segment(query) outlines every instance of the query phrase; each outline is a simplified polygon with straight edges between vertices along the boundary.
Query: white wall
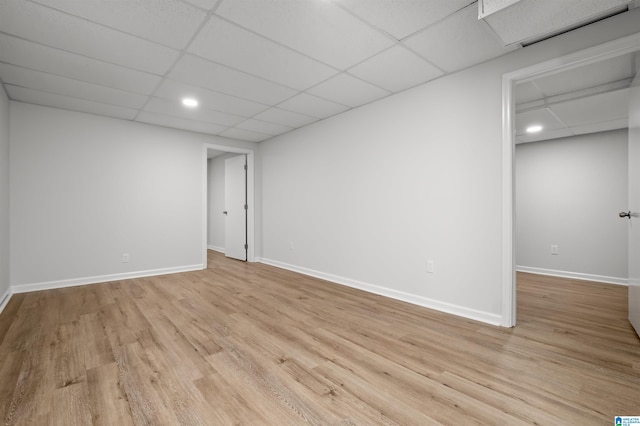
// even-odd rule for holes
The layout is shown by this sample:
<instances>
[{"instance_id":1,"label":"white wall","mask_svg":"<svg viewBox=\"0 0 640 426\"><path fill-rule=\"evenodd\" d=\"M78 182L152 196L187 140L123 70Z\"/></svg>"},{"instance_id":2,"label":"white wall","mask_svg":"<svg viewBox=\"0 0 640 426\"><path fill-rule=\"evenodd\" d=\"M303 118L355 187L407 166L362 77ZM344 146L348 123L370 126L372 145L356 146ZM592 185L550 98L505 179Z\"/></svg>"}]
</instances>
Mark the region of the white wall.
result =
<instances>
[{"instance_id":1,"label":"white wall","mask_svg":"<svg viewBox=\"0 0 640 426\"><path fill-rule=\"evenodd\" d=\"M263 256L266 262L301 271L447 311L497 324L501 322L502 220L502 125L501 80L502 74L637 32L640 9L632 11L514 52L502 57L262 143ZM435 273L426 273L426 259L434 259Z\"/></svg>"},{"instance_id":2,"label":"white wall","mask_svg":"<svg viewBox=\"0 0 640 426\"><path fill-rule=\"evenodd\" d=\"M5 298L8 294L10 283L10 246L9 242L10 222L10 218L9 214L10 210L9 197L10 178L9 157L10 153L9 148L9 101L3 87L0 84L0 312Z\"/></svg>"},{"instance_id":3,"label":"white wall","mask_svg":"<svg viewBox=\"0 0 640 426\"><path fill-rule=\"evenodd\" d=\"M11 284L16 287L34 284L21 290L109 279L122 276L175 271L202 267L202 244L205 233L203 218L204 204L204 144L231 144L228 139L45 107L11 102ZM122 253L130 254L130 263L122 263Z\"/></svg>"},{"instance_id":4,"label":"white wall","mask_svg":"<svg viewBox=\"0 0 640 426\"><path fill-rule=\"evenodd\" d=\"M223 214L225 203L225 160L239 155L232 153L226 153L208 160L208 179L209 209L208 246L219 251L224 251L225 247L225 217Z\"/></svg>"},{"instance_id":5,"label":"white wall","mask_svg":"<svg viewBox=\"0 0 640 426\"><path fill-rule=\"evenodd\" d=\"M548 273L566 276L578 276L585 274L584 278L625 283L627 276L627 223L619 218L618 213L627 207L628 159L627 153L628 135L627 129L584 135L548 141L516 145L516 258L519 269L534 272ZM558 255L551 255L551 244L558 245Z\"/></svg>"}]
</instances>

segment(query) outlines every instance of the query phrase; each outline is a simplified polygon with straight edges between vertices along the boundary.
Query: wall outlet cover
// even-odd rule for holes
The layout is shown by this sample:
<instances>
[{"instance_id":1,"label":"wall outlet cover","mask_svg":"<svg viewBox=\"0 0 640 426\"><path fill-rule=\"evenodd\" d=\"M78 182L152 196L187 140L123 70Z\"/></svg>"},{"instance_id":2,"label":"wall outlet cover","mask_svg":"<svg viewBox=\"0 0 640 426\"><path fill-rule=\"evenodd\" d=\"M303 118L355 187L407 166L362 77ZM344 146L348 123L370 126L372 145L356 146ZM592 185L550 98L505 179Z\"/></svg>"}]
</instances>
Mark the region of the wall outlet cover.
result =
<instances>
[{"instance_id":1,"label":"wall outlet cover","mask_svg":"<svg viewBox=\"0 0 640 426\"><path fill-rule=\"evenodd\" d=\"M434 261L432 260L427 260L426 268L428 273L434 273Z\"/></svg>"}]
</instances>

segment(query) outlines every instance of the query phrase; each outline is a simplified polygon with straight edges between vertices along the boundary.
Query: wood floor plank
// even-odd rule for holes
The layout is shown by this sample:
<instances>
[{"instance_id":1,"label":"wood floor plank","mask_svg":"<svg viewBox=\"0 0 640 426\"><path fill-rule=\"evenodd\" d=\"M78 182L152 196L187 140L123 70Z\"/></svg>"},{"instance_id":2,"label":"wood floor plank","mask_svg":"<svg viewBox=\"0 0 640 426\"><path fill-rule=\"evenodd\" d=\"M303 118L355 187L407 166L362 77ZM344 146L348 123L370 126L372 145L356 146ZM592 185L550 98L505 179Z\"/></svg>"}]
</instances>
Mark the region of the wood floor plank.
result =
<instances>
[{"instance_id":1,"label":"wood floor plank","mask_svg":"<svg viewBox=\"0 0 640 426\"><path fill-rule=\"evenodd\" d=\"M37 338L23 351L24 357L19 372L18 379L14 386L11 401L6 412L0 413L6 425L11 425L47 423L46 419L51 418L52 398L53 392L56 388L56 372L51 348L55 347L55 337L50 333L41 333L43 327L39 327L36 332ZM5 382L3 377L1 382L3 387Z\"/></svg>"},{"instance_id":2,"label":"wood floor plank","mask_svg":"<svg viewBox=\"0 0 640 426\"><path fill-rule=\"evenodd\" d=\"M274 424L293 425L302 423L303 419L296 411L288 408L288 401L282 399L281 388L270 380L258 366L241 351L234 349L208 356L207 359L226 383L226 387L232 388L237 392L238 400L244 402L245 406L250 406L264 424Z\"/></svg>"},{"instance_id":3,"label":"wood floor plank","mask_svg":"<svg viewBox=\"0 0 640 426\"><path fill-rule=\"evenodd\" d=\"M376 424L390 424L389 419L382 413L369 406L355 395L351 394L328 379L315 369L319 365L309 368L297 362L296 358L283 359L278 367L281 372L289 377L288 381L295 383L291 386L298 392L306 396L308 400L330 412L321 424L359 425ZM330 421L331 417L339 417L334 422Z\"/></svg>"},{"instance_id":4,"label":"wood floor plank","mask_svg":"<svg viewBox=\"0 0 640 426\"><path fill-rule=\"evenodd\" d=\"M131 343L138 341L140 334L146 330L151 326L134 301L124 295L116 297L116 303L102 307L98 313L98 315L106 333L112 348L116 348Z\"/></svg>"},{"instance_id":5,"label":"wood floor plank","mask_svg":"<svg viewBox=\"0 0 640 426\"><path fill-rule=\"evenodd\" d=\"M57 328L55 338L55 347L53 348L52 355L56 377L56 388L63 388L76 384L86 382L86 371L83 348L85 343L75 337L80 335L80 327L77 321L61 323Z\"/></svg>"},{"instance_id":6,"label":"wood floor plank","mask_svg":"<svg viewBox=\"0 0 640 426\"><path fill-rule=\"evenodd\" d=\"M209 352L202 351L198 346L191 343L175 324L165 317L162 317L153 322L152 331L157 337L155 338L162 343L169 361L182 376L191 380L196 380L214 372L210 365L204 358Z\"/></svg>"},{"instance_id":7,"label":"wood floor plank","mask_svg":"<svg viewBox=\"0 0 640 426\"><path fill-rule=\"evenodd\" d=\"M312 370L327 380L333 383L335 387L335 392L339 397L344 393L354 396L362 402L361 406L366 406L368 411L378 413L380 418L376 419L375 424L399 424L406 425L433 424L438 422L430 417L431 413L427 409L419 410L405 403L404 398L389 393L386 387L376 387L377 382L368 375L363 377L332 362L328 361ZM477 425L482 424L472 419L465 418L466 424ZM376 389L376 392L371 392L371 389Z\"/></svg>"},{"instance_id":8,"label":"wood floor plank","mask_svg":"<svg viewBox=\"0 0 640 426\"><path fill-rule=\"evenodd\" d=\"M48 420L49 424L57 426L83 426L91 424L92 420L88 396L87 383L84 381L64 386L53 391L51 402L52 403L51 414Z\"/></svg>"},{"instance_id":9,"label":"wood floor plank","mask_svg":"<svg viewBox=\"0 0 640 426\"><path fill-rule=\"evenodd\" d=\"M196 380L195 384L201 393L206 402L205 407L210 407L211 414L208 418L211 424L229 425L242 424L250 425L264 423L264 420L260 414L253 409L253 405L242 396L235 386L224 380L218 373L214 373L201 379Z\"/></svg>"},{"instance_id":10,"label":"wood floor plank","mask_svg":"<svg viewBox=\"0 0 640 426\"><path fill-rule=\"evenodd\" d=\"M115 357L119 372L120 381L127 398L134 424L145 425L179 424L176 414L166 405L159 388L158 381L161 373L154 369L145 350L138 341L118 348L115 352Z\"/></svg>"},{"instance_id":11,"label":"wood floor plank","mask_svg":"<svg viewBox=\"0 0 640 426\"><path fill-rule=\"evenodd\" d=\"M210 251L208 270L15 295L0 316L0 418L5 424L182 425L315 425L532 424L610 424L615 415L640 415L640 340L627 321L627 287L518 273L518 325L511 329L490 326L262 264L247 264Z\"/></svg>"},{"instance_id":12,"label":"wood floor plank","mask_svg":"<svg viewBox=\"0 0 640 426\"><path fill-rule=\"evenodd\" d=\"M116 363L114 362L93 368L87 370L87 384L89 403L91 410L91 423L97 426L102 426L119 425L126 426L134 424L126 394L119 379L119 369Z\"/></svg>"},{"instance_id":13,"label":"wood floor plank","mask_svg":"<svg viewBox=\"0 0 640 426\"><path fill-rule=\"evenodd\" d=\"M0 346L0 352L2 353L28 350L33 346L39 343L42 326L45 322L45 311L36 303L41 299L41 295L37 294L31 294L26 296L19 311L13 315L13 319ZM12 315L8 312L3 312L1 316ZM57 324L54 320L53 324Z\"/></svg>"},{"instance_id":14,"label":"wood floor plank","mask_svg":"<svg viewBox=\"0 0 640 426\"><path fill-rule=\"evenodd\" d=\"M84 367L88 370L107 364L113 363L115 361L112 348L103 324L98 315L97 311L81 315L79 321L79 329L80 335L76 337L83 353Z\"/></svg>"},{"instance_id":15,"label":"wood floor plank","mask_svg":"<svg viewBox=\"0 0 640 426\"><path fill-rule=\"evenodd\" d=\"M7 353L0 353L0 376L5 383L0 388L0 412L5 415L1 418L6 421L10 419L14 418L14 412L17 408L17 404L13 401L14 393L18 387L17 385L25 355L25 352L11 352Z\"/></svg>"},{"instance_id":16,"label":"wood floor plank","mask_svg":"<svg viewBox=\"0 0 640 426\"><path fill-rule=\"evenodd\" d=\"M26 294L16 294L12 296L9 302L5 307L3 311L4 315L0 315L0 348L5 336L15 319L24 301Z\"/></svg>"}]
</instances>

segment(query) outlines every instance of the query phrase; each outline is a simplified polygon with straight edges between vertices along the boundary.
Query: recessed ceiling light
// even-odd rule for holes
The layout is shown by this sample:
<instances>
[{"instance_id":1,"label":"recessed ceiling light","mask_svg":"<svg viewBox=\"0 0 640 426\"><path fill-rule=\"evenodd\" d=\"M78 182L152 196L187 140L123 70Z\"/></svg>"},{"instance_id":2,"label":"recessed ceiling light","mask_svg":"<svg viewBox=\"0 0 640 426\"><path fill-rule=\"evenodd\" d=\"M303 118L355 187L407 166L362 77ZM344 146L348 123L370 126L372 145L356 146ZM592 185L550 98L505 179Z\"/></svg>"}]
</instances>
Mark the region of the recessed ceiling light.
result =
<instances>
[{"instance_id":1,"label":"recessed ceiling light","mask_svg":"<svg viewBox=\"0 0 640 426\"><path fill-rule=\"evenodd\" d=\"M544 128L540 125L532 125L528 127L527 126L526 131L528 133L535 133L539 132Z\"/></svg>"},{"instance_id":2,"label":"recessed ceiling light","mask_svg":"<svg viewBox=\"0 0 640 426\"><path fill-rule=\"evenodd\" d=\"M198 106L198 102L196 99L192 98L183 98L182 100L182 104L187 107L192 108L194 108Z\"/></svg>"}]
</instances>

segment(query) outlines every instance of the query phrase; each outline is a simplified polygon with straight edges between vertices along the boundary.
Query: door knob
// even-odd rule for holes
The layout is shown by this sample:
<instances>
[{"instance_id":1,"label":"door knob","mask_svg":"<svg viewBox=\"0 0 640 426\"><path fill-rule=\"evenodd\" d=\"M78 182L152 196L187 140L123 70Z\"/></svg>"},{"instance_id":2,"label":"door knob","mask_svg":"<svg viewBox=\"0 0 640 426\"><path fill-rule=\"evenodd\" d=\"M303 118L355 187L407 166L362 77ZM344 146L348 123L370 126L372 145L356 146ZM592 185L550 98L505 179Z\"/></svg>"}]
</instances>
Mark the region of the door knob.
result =
<instances>
[{"instance_id":1,"label":"door knob","mask_svg":"<svg viewBox=\"0 0 640 426\"><path fill-rule=\"evenodd\" d=\"M229 213L227 211L223 211L223 214L226 215Z\"/></svg>"},{"instance_id":2,"label":"door knob","mask_svg":"<svg viewBox=\"0 0 640 426\"><path fill-rule=\"evenodd\" d=\"M621 212L619 213L619 217L622 218L626 217L630 219L631 219L631 212L629 211L627 212Z\"/></svg>"}]
</instances>

